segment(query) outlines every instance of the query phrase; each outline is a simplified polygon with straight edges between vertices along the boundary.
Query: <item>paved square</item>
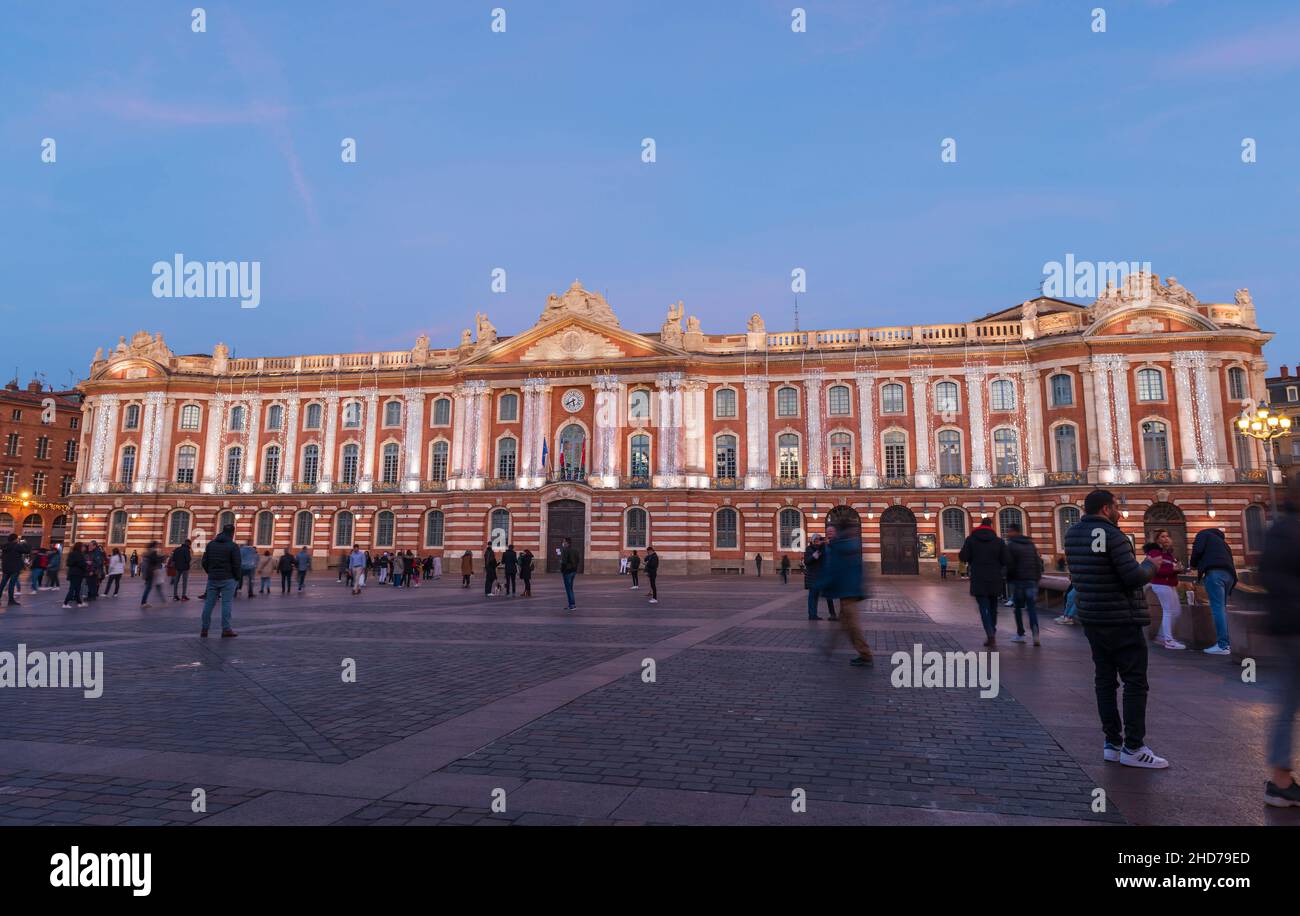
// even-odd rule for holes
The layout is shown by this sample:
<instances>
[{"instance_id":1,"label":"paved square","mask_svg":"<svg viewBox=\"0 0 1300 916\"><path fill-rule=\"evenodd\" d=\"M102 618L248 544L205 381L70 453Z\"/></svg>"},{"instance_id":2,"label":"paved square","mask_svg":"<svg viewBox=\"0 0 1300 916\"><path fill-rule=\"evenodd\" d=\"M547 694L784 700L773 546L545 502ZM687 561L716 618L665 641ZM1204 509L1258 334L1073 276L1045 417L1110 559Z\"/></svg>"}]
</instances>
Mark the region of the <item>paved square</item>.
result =
<instances>
[{"instance_id":1,"label":"paved square","mask_svg":"<svg viewBox=\"0 0 1300 916\"><path fill-rule=\"evenodd\" d=\"M1245 685L1230 660L1152 649L1150 742L1174 764L1159 774L1102 765L1084 634L1044 622L1043 647L1001 645L999 696L981 699L976 689L899 689L890 684L893 651L978 649L982 634L964 583L878 578L862 624L878 655L875 669L857 670L836 623L807 621L799 578L664 578L657 606L617 576L578 578L579 610L567 614L556 577L540 577L534 598L487 598L449 578L413 590L374 586L355 599L332 575L312 578L305 596L273 594L236 603L237 640L197 638L199 601L140 610L138 580L88 609L62 610L58 593L41 593L0 614L0 648L104 652L105 685L98 700L71 689L0 689L0 824L642 824L1293 823L1299 816L1262 807L1261 745L1268 712L1267 668L1256 685ZM1107 792L1106 811L1093 812L1094 789ZM796 789L806 794L806 812L791 810ZM505 791L505 811L491 807L497 789ZM206 811L191 804L196 788L206 795Z\"/></svg>"}]
</instances>

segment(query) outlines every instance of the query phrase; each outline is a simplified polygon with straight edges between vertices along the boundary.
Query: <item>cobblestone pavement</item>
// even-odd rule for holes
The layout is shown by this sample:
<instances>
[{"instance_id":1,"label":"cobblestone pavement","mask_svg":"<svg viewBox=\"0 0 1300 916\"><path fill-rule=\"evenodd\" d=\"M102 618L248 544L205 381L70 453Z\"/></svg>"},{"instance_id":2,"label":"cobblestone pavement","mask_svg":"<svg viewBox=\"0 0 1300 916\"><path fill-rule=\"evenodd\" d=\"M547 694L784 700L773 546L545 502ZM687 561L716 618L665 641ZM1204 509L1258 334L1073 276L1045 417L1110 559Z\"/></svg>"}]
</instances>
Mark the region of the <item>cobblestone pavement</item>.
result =
<instances>
[{"instance_id":1,"label":"cobblestone pavement","mask_svg":"<svg viewBox=\"0 0 1300 916\"><path fill-rule=\"evenodd\" d=\"M1153 649L1150 743L1174 763L1160 774L1102 765L1088 654L1081 631L1044 623L1044 646L1001 645L999 695L982 699L976 689L900 689L891 685L891 652L975 650L983 638L964 583L884 578L863 608L863 629L878 654L874 669L856 669L838 623L808 620L798 578L662 579L657 606L620 576L578 578L579 610L566 613L557 577L540 577L533 598L489 598L448 578L413 590L374 586L355 599L331 576L317 576L303 595L274 593L236 602L237 640L198 639L198 600L141 610L138 580L88 609L61 610L61 592L42 592L0 612L0 650L103 652L104 690L95 700L74 689L0 688L0 824L637 824L1300 823L1300 812L1265 810L1260 801L1269 673L1247 686L1226 660ZM1106 811L1093 811L1096 788L1107 791Z\"/></svg>"}]
</instances>

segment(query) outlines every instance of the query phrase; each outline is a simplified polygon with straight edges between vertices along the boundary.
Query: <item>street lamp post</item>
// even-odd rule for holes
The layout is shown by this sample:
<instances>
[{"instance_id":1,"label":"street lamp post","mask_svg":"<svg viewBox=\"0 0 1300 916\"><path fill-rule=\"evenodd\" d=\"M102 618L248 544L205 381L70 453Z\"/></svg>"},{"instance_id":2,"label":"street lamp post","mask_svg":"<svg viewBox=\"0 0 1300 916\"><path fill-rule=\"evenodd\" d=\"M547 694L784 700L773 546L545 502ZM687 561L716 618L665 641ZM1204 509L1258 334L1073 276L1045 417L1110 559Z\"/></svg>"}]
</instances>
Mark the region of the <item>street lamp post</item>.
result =
<instances>
[{"instance_id":1,"label":"street lamp post","mask_svg":"<svg viewBox=\"0 0 1300 916\"><path fill-rule=\"evenodd\" d=\"M1270 521L1275 521L1277 512L1273 470L1274 466L1273 453L1274 441L1290 433L1292 422L1290 417L1275 415L1267 404L1260 404L1253 413L1244 410L1235 423L1240 433L1263 442L1266 453L1266 471L1269 485Z\"/></svg>"}]
</instances>

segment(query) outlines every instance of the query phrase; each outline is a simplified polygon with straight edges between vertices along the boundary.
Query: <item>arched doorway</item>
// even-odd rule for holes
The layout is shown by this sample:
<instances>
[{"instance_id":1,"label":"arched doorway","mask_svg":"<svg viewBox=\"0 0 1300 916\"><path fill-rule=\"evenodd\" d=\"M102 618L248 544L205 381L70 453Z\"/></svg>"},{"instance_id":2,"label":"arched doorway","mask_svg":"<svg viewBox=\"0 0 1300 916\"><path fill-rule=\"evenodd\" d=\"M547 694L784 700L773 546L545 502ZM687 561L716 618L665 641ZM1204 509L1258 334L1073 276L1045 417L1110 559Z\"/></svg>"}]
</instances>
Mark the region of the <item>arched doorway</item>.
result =
<instances>
[{"instance_id":1,"label":"arched doorway","mask_svg":"<svg viewBox=\"0 0 1300 916\"><path fill-rule=\"evenodd\" d=\"M838 505L828 512L826 519L826 524L828 528L832 527L838 530L845 527L860 529L861 521L858 511L847 505Z\"/></svg>"},{"instance_id":2,"label":"arched doorway","mask_svg":"<svg viewBox=\"0 0 1300 916\"><path fill-rule=\"evenodd\" d=\"M569 537L572 547L578 552L579 562L578 572L583 572L585 561L585 539L587 527L586 506L582 501L570 499L560 499L548 503L547 510L546 572L551 573L559 572L559 559L558 552L561 548L563 539Z\"/></svg>"},{"instance_id":3,"label":"arched doorway","mask_svg":"<svg viewBox=\"0 0 1300 916\"><path fill-rule=\"evenodd\" d=\"M1144 535L1147 542L1154 541L1154 533L1160 529L1167 529L1173 542L1173 553L1178 560L1185 565L1189 558L1186 523L1184 513L1175 505L1168 502L1158 502L1148 508L1144 516Z\"/></svg>"},{"instance_id":4,"label":"arched doorway","mask_svg":"<svg viewBox=\"0 0 1300 916\"><path fill-rule=\"evenodd\" d=\"M44 531L43 518L38 514L32 513L25 518L22 531L20 536L34 549L42 546Z\"/></svg>"},{"instance_id":5,"label":"arched doorway","mask_svg":"<svg viewBox=\"0 0 1300 916\"><path fill-rule=\"evenodd\" d=\"M919 571L918 554L917 527L915 515L905 506L896 505L888 508L881 516L880 524L881 544L881 570L883 574L917 575Z\"/></svg>"}]
</instances>

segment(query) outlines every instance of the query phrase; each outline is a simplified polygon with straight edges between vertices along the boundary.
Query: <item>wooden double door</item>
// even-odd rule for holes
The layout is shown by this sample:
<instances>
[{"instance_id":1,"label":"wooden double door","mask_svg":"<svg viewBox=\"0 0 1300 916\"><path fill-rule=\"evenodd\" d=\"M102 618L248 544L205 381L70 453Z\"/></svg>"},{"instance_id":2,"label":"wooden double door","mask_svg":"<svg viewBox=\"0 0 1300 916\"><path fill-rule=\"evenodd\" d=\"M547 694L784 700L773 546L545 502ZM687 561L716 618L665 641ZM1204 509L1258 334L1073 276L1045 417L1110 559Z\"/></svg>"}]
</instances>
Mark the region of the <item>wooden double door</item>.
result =
<instances>
[{"instance_id":1,"label":"wooden double door","mask_svg":"<svg viewBox=\"0 0 1300 916\"><path fill-rule=\"evenodd\" d=\"M917 575L919 570L917 527L915 516L903 506L892 506L882 514L880 524L881 552L881 573L888 574Z\"/></svg>"},{"instance_id":2,"label":"wooden double door","mask_svg":"<svg viewBox=\"0 0 1300 916\"><path fill-rule=\"evenodd\" d=\"M559 558L558 553L565 538L570 538L571 546L578 552L579 560L578 572L584 572L585 563L584 548L586 539L587 523L586 505L578 500L562 499L548 503L547 514L546 572L555 573L559 571Z\"/></svg>"}]
</instances>

